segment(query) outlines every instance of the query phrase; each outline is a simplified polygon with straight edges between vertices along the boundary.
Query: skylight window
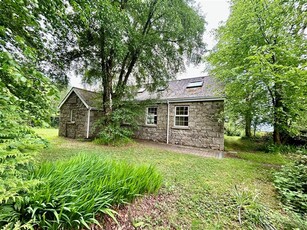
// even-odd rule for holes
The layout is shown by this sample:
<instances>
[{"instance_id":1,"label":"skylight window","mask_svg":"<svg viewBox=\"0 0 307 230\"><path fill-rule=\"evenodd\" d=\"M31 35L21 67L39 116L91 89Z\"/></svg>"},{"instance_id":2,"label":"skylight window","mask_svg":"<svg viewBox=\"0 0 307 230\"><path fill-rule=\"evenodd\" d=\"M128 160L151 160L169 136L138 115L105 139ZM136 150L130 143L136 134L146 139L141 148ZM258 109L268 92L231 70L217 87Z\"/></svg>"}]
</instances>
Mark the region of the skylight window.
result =
<instances>
[{"instance_id":1,"label":"skylight window","mask_svg":"<svg viewBox=\"0 0 307 230\"><path fill-rule=\"evenodd\" d=\"M165 87L158 87L157 89L158 93L160 91L164 91L165 89Z\"/></svg>"},{"instance_id":2,"label":"skylight window","mask_svg":"<svg viewBox=\"0 0 307 230\"><path fill-rule=\"evenodd\" d=\"M203 81L198 81L194 82L190 82L187 86L187 88L191 88L202 87L203 85Z\"/></svg>"},{"instance_id":3,"label":"skylight window","mask_svg":"<svg viewBox=\"0 0 307 230\"><path fill-rule=\"evenodd\" d=\"M140 88L137 92L139 93L143 93L145 90L145 88Z\"/></svg>"}]
</instances>

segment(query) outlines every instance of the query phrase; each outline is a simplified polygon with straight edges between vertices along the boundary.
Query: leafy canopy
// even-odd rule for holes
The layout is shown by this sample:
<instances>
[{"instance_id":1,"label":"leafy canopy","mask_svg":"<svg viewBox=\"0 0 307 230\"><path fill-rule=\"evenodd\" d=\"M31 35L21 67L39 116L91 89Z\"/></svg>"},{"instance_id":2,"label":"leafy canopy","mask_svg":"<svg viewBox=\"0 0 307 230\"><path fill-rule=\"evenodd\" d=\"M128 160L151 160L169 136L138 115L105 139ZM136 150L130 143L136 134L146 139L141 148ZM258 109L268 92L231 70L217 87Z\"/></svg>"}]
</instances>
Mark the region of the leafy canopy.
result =
<instances>
[{"instance_id":1,"label":"leafy canopy","mask_svg":"<svg viewBox=\"0 0 307 230\"><path fill-rule=\"evenodd\" d=\"M111 99L121 99L127 89L128 82L142 84L146 82L151 82L153 88L173 77L184 68L184 57L195 63L199 62L204 49L202 38L204 30L204 20L198 11L192 5L192 1L180 0L171 1L153 0L140 1L136 0L115 1L107 0L97 0L95 1L70 1L66 8L67 15L61 18L65 24L66 32L64 33L65 39L57 39L58 45L54 48L59 47L66 52L64 56L59 55L58 59L68 64L67 68L73 64L75 69L84 76L83 80L91 84L100 84L103 89L104 104L110 104Z\"/></svg>"},{"instance_id":2,"label":"leafy canopy","mask_svg":"<svg viewBox=\"0 0 307 230\"><path fill-rule=\"evenodd\" d=\"M226 83L226 90L231 104L237 106L237 113L243 116L246 110L250 110L254 116L258 116L254 111L261 110L262 117L268 115L270 123L274 125L274 133L285 134L297 134L302 125L306 110L307 75L306 72L306 39L304 35L307 23L304 1L262 0L232 0L231 14L225 25L221 26L217 31L216 36L219 42L208 57L212 72ZM247 106L248 101L252 103L252 106Z\"/></svg>"}]
</instances>

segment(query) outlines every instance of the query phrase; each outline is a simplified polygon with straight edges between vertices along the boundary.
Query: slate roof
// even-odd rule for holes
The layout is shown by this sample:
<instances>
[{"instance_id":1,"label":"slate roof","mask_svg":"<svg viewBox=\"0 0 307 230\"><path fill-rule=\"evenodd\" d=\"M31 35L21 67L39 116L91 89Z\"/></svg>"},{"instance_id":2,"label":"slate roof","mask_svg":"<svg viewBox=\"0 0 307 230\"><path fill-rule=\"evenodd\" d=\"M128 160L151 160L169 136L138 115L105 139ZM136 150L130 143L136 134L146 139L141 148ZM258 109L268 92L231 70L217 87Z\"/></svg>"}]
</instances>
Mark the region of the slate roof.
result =
<instances>
[{"instance_id":1,"label":"slate roof","mask_svg":"<svg viewBox=\"0 0 307 230\"><path fill-rule=\"evenodd\" d=\"M145 89L142 92L136 93L135 99L139 101L148 100L153 100L168 101L191 100L197 101L200 100L223 100L224 97L223 92L223 88L221 84L216 81L213 77L208 76L199 77L186 79L176 80L170 81L163 91L162 90L155 92L150 92ZM102 95L99 93L75 87L72 88L63 100L59 106L59 108L63 105L72 92L76 93L88 109L101 109L102 105ZM201 82L203 83L201 87L196 87L188 88L189 83L193 83L195 82Z\"/></svg>"},{"instance_id":2,"label":"slate roof","mask_svg":"<svg viewBox=\"0 0 307 230\"><path fill-rule=\"evenodd\" d=\"M217 82L217 80L212 77L208 76L201 77L191 78L187 79L175 80L169 82L167 87L163 91L151 92L146 90L143 92L137 93L136 100L141 100L139 101L151 99L168 100L190 99L194 99L196 100L201 98L203 99L207 98L208 99L220 98L220 99L224 98L223 92L223 88L221 84ZM204 82L201 87L197 87L187 88L190 83L196 82L200 82Z\"/></svg>"},{"instance_id":3,"label":"slate roof","mask_svg":"<svg viewBox=\"0 0 307 230\"><path fill-rule=\"evenodd\" d=\"M87 90L75 87L72 87L70 91L67 94L58 107L58 108L62 108L61 107L73 92L77 94L77 95L81 100L86 107L86 108L91 109L101 109L102 107L102 102L101 98L102 96L100 93Z\"/></svg>"},{"instance_id":4,"label":"slate roof","mask_svg":"<svg viewBox=\"0 0 307 230\"><path fill-rule=\"evenodd\" d=\"M97 108L97 109L102 107L102 94L97 92L87 90L75 87L73 87L73 88L76 93L89 107L93 108Z\"/></svg>"}]
</instances>

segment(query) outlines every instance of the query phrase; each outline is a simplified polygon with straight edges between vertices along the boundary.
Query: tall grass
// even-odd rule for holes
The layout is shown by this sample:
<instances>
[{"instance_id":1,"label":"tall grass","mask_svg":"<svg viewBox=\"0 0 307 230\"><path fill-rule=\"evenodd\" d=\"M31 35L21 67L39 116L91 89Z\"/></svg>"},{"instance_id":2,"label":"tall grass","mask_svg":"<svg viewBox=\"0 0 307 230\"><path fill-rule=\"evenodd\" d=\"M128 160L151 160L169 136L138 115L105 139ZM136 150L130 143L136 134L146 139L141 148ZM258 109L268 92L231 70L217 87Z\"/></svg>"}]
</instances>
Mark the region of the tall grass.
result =
<instances>
[{"instance_id":1,"label":"tall grass","mask_svg":"<svg viewBox=\"0 0 307 230\"><path fill-rule=\"evenodd\" d=\"M96 220L97 215L102 214L107 214L114 218L114 211L110 208L115 204L123 204L131 201L136 197L146 193L153 193L157 191L161 185L162 181L161 177L152 166L136 166L123 162L117 162L110 160L106 160L94 155L87 155L83 154L74 157L66 161L46 162L41 165L38 170L33 173L32 178L44 181L36 190L27 194L22 203L11 205L14 211L11 221L19 219L22 222L32 221L36 225L42 228L51 229L88 227L92 223L100 224Z\"/></svg>"}]
</instances>

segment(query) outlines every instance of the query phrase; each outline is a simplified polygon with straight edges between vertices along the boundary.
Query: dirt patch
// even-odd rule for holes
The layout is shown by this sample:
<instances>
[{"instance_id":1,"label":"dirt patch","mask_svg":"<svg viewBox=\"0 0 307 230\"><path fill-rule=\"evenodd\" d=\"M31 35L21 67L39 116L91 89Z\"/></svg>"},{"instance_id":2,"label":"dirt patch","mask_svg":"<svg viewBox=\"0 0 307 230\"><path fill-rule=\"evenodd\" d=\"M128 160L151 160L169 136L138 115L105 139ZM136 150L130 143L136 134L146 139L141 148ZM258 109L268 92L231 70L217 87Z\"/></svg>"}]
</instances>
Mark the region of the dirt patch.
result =
<instances>
[{"instance_id":1,"label":"dirt patch","mask_svg":"<svg viewBox=\"0 0 307 230\"><path fill-rule=\"evenodd\" d=\"M110 230L116 230L139 229L151 229L155 228L166 229L175 229L175 227L169 222L167 217L171 205L175 203L177 198L171 194L164 194L152 195L148 195L138 199L133 202L133 203L116 207L114 209L118 214L116 215L117 223L109 216L104 216L102 221L103 229ZM91 229L100 229L98 226L92 225ZM164 216L166 218L160 218Z\"/></svg>"}]
</instances>

